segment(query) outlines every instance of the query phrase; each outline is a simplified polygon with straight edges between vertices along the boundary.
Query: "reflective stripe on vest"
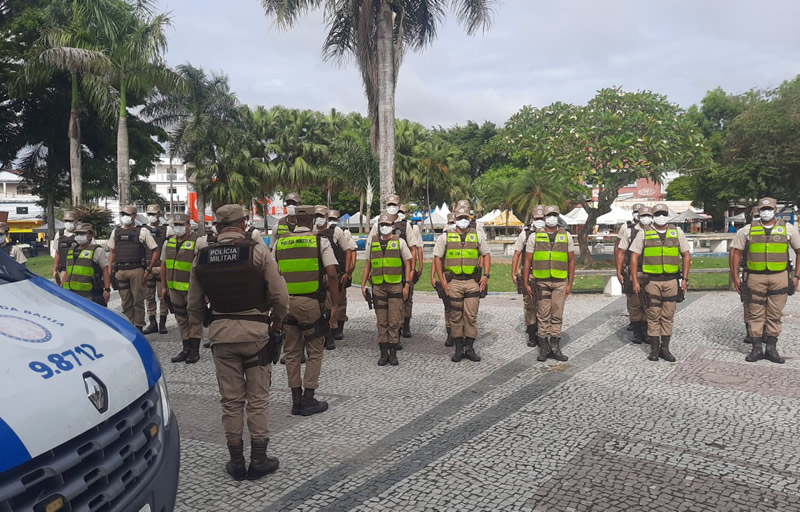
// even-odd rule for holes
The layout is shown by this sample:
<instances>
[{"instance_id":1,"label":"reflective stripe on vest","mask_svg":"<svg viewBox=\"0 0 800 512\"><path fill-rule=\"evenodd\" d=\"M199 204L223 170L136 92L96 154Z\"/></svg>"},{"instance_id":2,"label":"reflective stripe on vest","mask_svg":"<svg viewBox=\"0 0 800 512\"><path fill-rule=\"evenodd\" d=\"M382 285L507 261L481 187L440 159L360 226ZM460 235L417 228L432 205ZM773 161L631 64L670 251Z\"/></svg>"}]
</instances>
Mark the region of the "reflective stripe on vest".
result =
<instances>
[{"instance_id":1,"label":"reflective stripe on vest","mask_svg":"<svg viewBox=\"0 0 800 512\"><path fill-rule=\"evenodd\" d=\"M80 251L75 259L74 249L70 249L67 254L67 268L66 266L67 277L63 285L64 288L70 290L78 292L91 292L93 288L95 275L95 269L93 263L94 250L99 246L91 246Z\"/></svg>"},{"instance_id":2,"label":"reflective stripe on vest","mask_svg":"<svg viewBox=\"0 0 800 512\"><path fill-rule=\"evenodd\" d=\"M400 250L399 237L395 236L387 242L385 252L382 248L380 242L372 242L370 257L371 271L371 280L374 285L379 285L384 283L391 284L397 284L402 282L402 275L403 263Z\"/></svg>"},{"instance_id":3,"label":"reflective stripe on vest","mask_svg":"<svg viewBox=\"0 0 800 512\"><path fill-rule=\"evenodd\" d=\"M320 287L320 269L318 236L312 234L287 234L278 239L276 246L276 258L278 262L279 269L287 284L289 295L309 295L317 292Z\"/></svg>"},{"instance_id":4,"label":"reflective stripe on vest","mask_svg":"<svg viewBox=\"0 0 800 512\"><path fill-rule=\"evenodd\" d=\"M771 230L770 236L766 234L765 228L761 225L751 225L748 240L749 245L747 255L747 267L749 271L758 272L784 272L788 266L788 235L784 221L779 221Z\"/></svg>"},{"instance_id":5,"label":"reflective stripe on vest","mask_svg":"<svg viewBox=\"0 0 800 512\"><path fill-rule=\"evenodd\" d=\"M463 274L468 275L474 274L479 264L479 248L477 232L472 228L466 235L463 243L461 240L461 235L456 232L451 232L447 233L447 239L444 262L445 270L457 275Z\"/></svg>"},{"instance_id":6,"label":"reflective stripe on vest","mask_svg":"<svg viewBox=\"0 0 800 512\"><path fill-rule=\"evenodd\" d=\"M192 264L194 257L197 235L191 235L188 239L182 242L179 248L177 238L173 237L167 240L165 254L163 255L166 271L166 275L167 287L173 290L186 292L189 288L190 277Z\"/></svg>"},{"instance_id":7,"label":"reflective stripe on vest","mask_svg":"<svg viewBox=\"0 0 800 512\"><path fill-rule=\"evenodd\" d=\"M642 271L647 274L678 274L681 261L679 245L679 237L677 229L673 226L669 226L666 233L663 243L659 234L655 229L647 229L644 234L644 245L642 265Z\"/></svg>"},{"instance_id":8,"label":"reflective stripe on vest","mask_svg":"<svg viewBox=\"0 0 800 512\"><path fill-rule=\"evenodd\" d=\"M535 244L532 259L532 274L535 279L567 279L568 275L568 236L563 229L559 229L555 234L555 240L551 245L549 235L546 231L537 231L534 240Z\"/></svg>"}]
</instances>

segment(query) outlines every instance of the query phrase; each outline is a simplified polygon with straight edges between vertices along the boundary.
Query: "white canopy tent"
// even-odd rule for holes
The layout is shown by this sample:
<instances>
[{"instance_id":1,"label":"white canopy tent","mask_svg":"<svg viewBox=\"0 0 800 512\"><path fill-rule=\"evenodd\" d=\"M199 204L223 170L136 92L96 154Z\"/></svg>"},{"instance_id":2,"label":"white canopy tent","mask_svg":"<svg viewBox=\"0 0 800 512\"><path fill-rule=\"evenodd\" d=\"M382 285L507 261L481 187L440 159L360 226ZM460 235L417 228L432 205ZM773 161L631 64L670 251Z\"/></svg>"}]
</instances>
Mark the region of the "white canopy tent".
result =
<instances>
[{"instance_id":1,"label":"white canopy tent","mask_svg":"<svg viewBox=\"0 0 800 512\"><path fill-rule=\"evenodd\" d=\"M596 224L601 225L618 225L632 220L632 212L618 207L612 206L612 210L597 219ZM588 214L582 207L575 208L562 217L569 225L580 225L585 224L588 218Z\"/></svg>"},{"instance_id":2,"label":"white canopy tent","mask_svg":"<svg viewBox=\"0 0 800 512\"><path fill-rule=\"evenodd\" d=\"M478 223L484 224L493 220L500 216L503 212L499 209L495 209L475 221Z\"/></svg>"}]
</instances>

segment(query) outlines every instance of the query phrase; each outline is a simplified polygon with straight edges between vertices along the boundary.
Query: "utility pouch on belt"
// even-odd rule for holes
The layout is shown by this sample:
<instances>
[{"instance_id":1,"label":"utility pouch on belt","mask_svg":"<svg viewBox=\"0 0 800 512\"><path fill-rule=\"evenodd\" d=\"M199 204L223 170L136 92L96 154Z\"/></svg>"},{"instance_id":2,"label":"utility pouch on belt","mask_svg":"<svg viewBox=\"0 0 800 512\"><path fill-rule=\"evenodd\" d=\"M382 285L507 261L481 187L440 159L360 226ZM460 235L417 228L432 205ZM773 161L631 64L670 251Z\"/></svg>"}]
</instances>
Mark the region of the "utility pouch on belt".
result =
<instances>
[{"instance_id":1,"label":"utility pouch on belt","mask_svg":"<svg viewBox=\"0 0 800 512\"><path fill-rule=\"evenodd\" d=\"M448 271L445 271L443 274L445 279L448 283L452 281L453 277L453 273Z\"/></svg>"},{"instance_id":2,"label":"utility pouch on belt","mask_svg":"<svg viewBox=\"0 0 800 512\"><path fill-rule=\"evenodd\" d=\"M283 343L285 339L285 331L282 329L278 330L271 330L268 344L259 353L259 361L262 367L270 363L272 364L276 364L280 358Z\"/></svg>"},{"instance_id":3,"label":"utility pouch on belt","mask_svg":"<svg viewBox=\"0 0 800 512\"><path fill-rule=\"evenodd\" d=\"M444 289L441 283L440 282L436 282L435 287L438 297L442 300L447 300L448 298L444 291Z\"/></svg>"},{"instance_id":4,"label":"utility pouch on belt","mask_svg":"<svg viewBox=\"0 0 800 512\"><path fill-rule=\"evenodd\" d=\"M487 285L480 293L480 297L481 299L486 297L488 293L488 283L487 281Z\"/></svg>"}]
</instances>

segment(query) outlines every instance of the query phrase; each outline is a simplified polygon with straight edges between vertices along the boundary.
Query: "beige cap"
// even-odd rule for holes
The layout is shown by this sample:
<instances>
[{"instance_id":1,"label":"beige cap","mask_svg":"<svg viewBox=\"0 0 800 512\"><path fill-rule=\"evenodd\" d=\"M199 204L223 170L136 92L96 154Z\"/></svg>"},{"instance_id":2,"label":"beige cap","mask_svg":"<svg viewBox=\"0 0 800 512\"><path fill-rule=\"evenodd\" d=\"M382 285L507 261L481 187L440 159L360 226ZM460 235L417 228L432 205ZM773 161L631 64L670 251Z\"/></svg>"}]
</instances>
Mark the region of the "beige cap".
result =
<instances>
[{"instance_id":1,"label":"beige cap","mask_svg":"<svg viewBox=\"0 0 800 512\"><path fill-rule=\"evenodd\" d=\"M159 205L157 204L152 204L147 206L146 210L146 214L155 214L157 215L161 213L161 209Z\"/></svg>"},{"instance_id":2,"label":"beige cap","mask_svg":"<svg viewBox=\"0 0 800 512\"><path fill-rule=\"evenodd\" d=\"M649 206L643 206L639 209L639 213L640 217L644 215L648 215L653 216L653 208Z\"/></svg>"},{"instance_id":3,"label":"beige cap","mask_svg":"<svg viewBox=\"0 0 800 512\"><path fill-rule=\"evenodd\" d=\"M400 205L400 199L398 195L394 194L388 194L386 198L386 205Z\"/></svg>"},{"instance_id":4,"label":"beige cap","mask_svg":"<svg viewBox=\"0 0 800 512\"><path fill-rule=\"evenodd\" d=\"M73 221L77 220L77 216L75 212L71 210L67 210L64 212L63 219L65 221Z\"/></svg>"},{"instance_id":5,"label":"beige cap","mask_svg":"<svg viewBox=\"0 0 800 512\"><path fill-rule=\"evenodd\" d=\"M330 210L328 210L328 214L327 215L329 219L336 218L337 220L340 216L340 214L338 210L332 209Z\"/></svg>"},{"instance_id":6,"label":"beige cap","mask_svg":"<svg viewBox=\"0 0 800 512\"><path fill-rule=\"evenodd\" d=\"M313 205L298 205L295 209L297 216L315 216L316 207Z\"/></svg>"},{"instance_id":7,"label":"beige cap","mask_svg":"<svg viewBox=\"0 0 800 512\"><path fill-rule=\"evenodd\" d=\"M632 210L634 213L638 213L640 209L640 208L644 206L642 203L635 203Z\"/></svg>"},{"instance_id":8,"label":"beige cap","mask_svg":"<svg viewBox=\"0 0 800 512\"><path fill-rule=\"evenodd\" d=\"M447 215L447 219L448 223L453 222L455 222L455 217L453 213L448 213Z\"/></svg>"},{"instance_id":9,"label":"beige cap","mask_svg":"<svg viewBox=\"0 0 800 512\"><path fill-rule=\"evenodd\" d=\"M328 210L326 206L322 205L316 205L314 208L314 214L316 215L327 216L328 212Z\"/></svg>"},{"instance_id":10,"label":"beige cap","mask_svg":"<svg viewBox=\"0 0 800 512\"><path fill-rule=\"evenodd\" d=\"M92 225L89 223L80 223L78 224L77 224L74 231L77 233L90 233L94 234L94 230Z\"/></svg>"},{"instance_id":11,"label":"beige cap","mask_svg":"<svg viewBox=\"0 0 800 512\"><path fill-rule=\"evenodd\" d=\"M408 210L407 205L403 204L399 205L398 211L404 213L408 213Z\"/></svg>"},{"instance_id":12,"label":"beige cap","mask_svg":"<svg viewBox=\"0 0 800 512\"><path fill-rule=\"evenodd\" d=\"M297 193L290 193L286 195L284 199L284 203L293 202L299 205L301 200L300 195Z\"/></svg>"},{"instance_id":13,"label":"beige cap","mask_svg":"<svg viewBox=\"0 0 800 512\"><path fill-rule=\"evenodd\" d=\"M669 214L669 210L668 206L664 203L658 203L653 206L653 213L664 213Z\"/></svg>"},{"instance_id":14,"label":"beige cap","mask_svg":"<svg viewBox=\"0 0 800 512\"><path fill-rule=\"evenodd\" d=\"M4 233L8 233L9 229L9 226L7 222L0 222L0 232Z\"/></svg>"},{"instance_id":15,"label":"beige cap","mask_svg":"<svg viewBox=\"0 0 800 512\"><path fill-rule=\"evenodd\" d=\"M121 208L119 212L133 216L135 216L138 212L137 208L133 205L126 205Z\"/></svg>"},{"instance_id":16,"label":"beige cap","mask_svg":"<svg viewBox=\"0 0 800 512\"><path fill-rule=\"evenodd\" d=\"M458 206L455 211L454 215L456 219L464 217L469 217L470 215L470 211L468 207L462 206Z\"/></svg>"},{"instance_id":17,"label":"beige cap","mask_svg":"<svg viewBox=\"0 0 800 512\"><path fill-rule=\"evenodd\" d=\"M461 207L465 207L469 210L471 210L472 206L470 201L466 199L461 199L463 200L459 200L456 204L456 208Z\"/></svg>"},{"instance_id":18,"label":"beige cap","mask_svg":"<svg viewBox=\"0 0 800 512\"><path fill-rule=\"evenodd\" d=\"M751 211L751 216L754 217L760 217L760 210L758 206L754 206Z\"/></svg>"},{"instance_id":19,"label":"beige cap","mask_svg":"<svg viewBox=\"0 0 800 512\"><path fill-rule=\"evenodd\" d=\"M544 205L539 205L535 207L535 208L532 215L534 219L543 219L545 215L545 209Z\"/></svg>"},{"instance_id":20,"label":"beige cap","mask_svg":"<svg viewBox=\"0 0 800 512\"><path fill-rule=\"evenodd\" d=\"M770 208L774 209L777 208L777 203L776 199L768 197L763 198L759 199L758 204L759 209L764 208Z\"/></svg>"},{"instance_id":21,"label":"beige cap","mask_svg":"<svg viewBox=\"0 0 800 512\"><path fill-rule=\"evenodd\" d=\"M219 207L216 211L216 223L225 226L231 226L241 222L244 218L241 205L229 204Z\"/></svg>"},{"instance_id":22,"label":"beige cap","mask_svg":"<svg viewBox=\"0 0 800 512\"><path fill-rule=\"evenodd\" d=\"M396 216L397 215L393 215L386 212L382 212L378 220L378 224L392 224L395 222Z\"/></svg>"},{"instance_id":23,"label":"beige cap","mask_svg":"<svg viewBox=\"0 0 800 512\"><path fill-rule=\"evenodd\" d=\"M190 217L188 214L184 213L177 213L172 216L172 223L175 224L181 225L185 225L190 223Z\"/></svg>"},{"instance_id":24,"label":"beige cap","mask_svg":"<svg viewBox=\"0 0 800 512\"><path fill-rule=\"evenodd\" d=\"M554 205L549 205L544 208L544 212L545 216L551 214L555 213L556 214L560 214L560 210L558 206Z\"/></svg>"}]
</instances>

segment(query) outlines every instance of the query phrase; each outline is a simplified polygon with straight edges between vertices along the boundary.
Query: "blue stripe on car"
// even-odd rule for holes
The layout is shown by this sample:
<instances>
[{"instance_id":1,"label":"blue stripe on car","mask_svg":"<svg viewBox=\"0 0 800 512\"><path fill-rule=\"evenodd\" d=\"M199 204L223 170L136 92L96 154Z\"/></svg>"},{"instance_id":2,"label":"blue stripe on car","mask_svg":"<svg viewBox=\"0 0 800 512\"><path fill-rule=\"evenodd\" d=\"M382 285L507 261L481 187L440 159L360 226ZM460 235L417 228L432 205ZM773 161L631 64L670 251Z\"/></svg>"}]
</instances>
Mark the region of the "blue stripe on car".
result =
<instances>
[{"instance_id":1,"label":"blue stripe on car","mask_svg":"<svg viewBox=\"0 0 800 512\"><path fill-rule=\"evenodd\" d=\"M30 454L20 439L7 423L0 418L0 473L4 472L28 461L31 459Z\"/></svg>"},{"instance_id":2,"label":"blue stripe on car","mask_svg":"<svg viewBox=\"0 0 800 512\"><path fill-rule=\"evenodd\" d=\"M31 282L53 295L90 314L110 327L127 339L133 344L139 355L148 379L148 389L155 385L161 376L161 368L158 360L146 339L141 333L124 318L108 309L83 298L70 291L60 287L46 279L38 276L30 279Z\"/></svg>"}]
</instances>

